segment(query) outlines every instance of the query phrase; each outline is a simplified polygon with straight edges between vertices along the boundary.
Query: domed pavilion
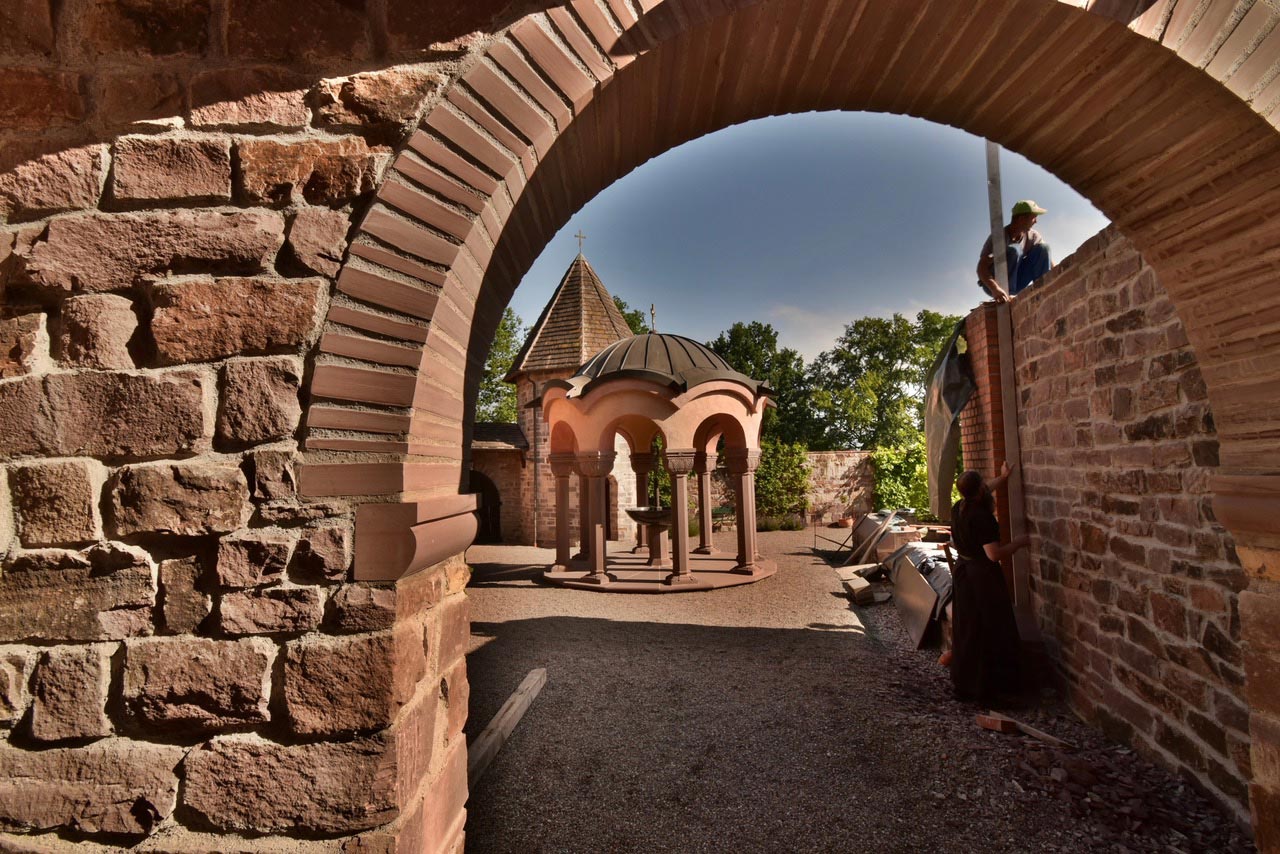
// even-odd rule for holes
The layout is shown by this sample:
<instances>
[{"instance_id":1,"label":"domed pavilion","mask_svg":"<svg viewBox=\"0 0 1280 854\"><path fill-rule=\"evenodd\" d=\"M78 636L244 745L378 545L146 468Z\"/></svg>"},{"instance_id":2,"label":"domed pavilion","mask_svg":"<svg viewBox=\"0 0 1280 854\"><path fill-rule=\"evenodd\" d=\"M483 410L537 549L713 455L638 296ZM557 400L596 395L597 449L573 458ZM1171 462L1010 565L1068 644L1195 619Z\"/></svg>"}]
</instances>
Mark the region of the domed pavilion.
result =
<instances>
[{"instance_id":1,"label":"domed pavilion","mask_svg":"<svg viewBox=\"0 0 1280 854\"><path fill-rule=\"evenodd\" d=\"M650 333L619 340L599 352L567 379L547 382L538 401L550 435L550 462L556 483L556 558L545 579L566 586L626 592L670 592L708 589L753 582L775 573L776 564L761 559L756 551L754 476L759 460L759 440L765 407L773 404L772 389L740 373L703 344L678 335ZM648 495L649 475L659 463L671 474L672 508L634 508L642 529L636 548L608 555L604 529L606 480L613 468L617 436L627 443L638 496ZM738 534L736 554L716 552L711 543L712 517L711 475L721 455L732 477ZM588 484L580 504L582 540L579 553L571 558L569 478L576 474ZM689 530L689 474L697 475L700 544L691 549ZM660 436L662 452L652 451Z\"/></svg>"}]
</instances>

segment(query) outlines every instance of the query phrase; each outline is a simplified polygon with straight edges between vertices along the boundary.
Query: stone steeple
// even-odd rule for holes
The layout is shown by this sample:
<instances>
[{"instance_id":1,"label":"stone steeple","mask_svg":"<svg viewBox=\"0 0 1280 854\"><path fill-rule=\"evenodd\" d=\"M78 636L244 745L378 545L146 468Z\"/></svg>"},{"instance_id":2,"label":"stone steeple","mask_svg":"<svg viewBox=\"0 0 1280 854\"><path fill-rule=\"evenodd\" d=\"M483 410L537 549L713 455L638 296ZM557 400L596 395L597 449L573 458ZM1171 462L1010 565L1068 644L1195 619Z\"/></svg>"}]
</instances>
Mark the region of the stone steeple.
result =
<instances>
[{"instance_id":1,"label":"stone steeple","mask_svg":"<svg viewBox=\"0 0 1280 854\"><path fill-rule=\"evenodd\" d=\"M632 332L604 285L581 252L569 266L555 292L531 330L506 379L510 383L527 374L563 370L570 373L598 352L614 342L631 336Z\"/></svg>"}]
</instances>

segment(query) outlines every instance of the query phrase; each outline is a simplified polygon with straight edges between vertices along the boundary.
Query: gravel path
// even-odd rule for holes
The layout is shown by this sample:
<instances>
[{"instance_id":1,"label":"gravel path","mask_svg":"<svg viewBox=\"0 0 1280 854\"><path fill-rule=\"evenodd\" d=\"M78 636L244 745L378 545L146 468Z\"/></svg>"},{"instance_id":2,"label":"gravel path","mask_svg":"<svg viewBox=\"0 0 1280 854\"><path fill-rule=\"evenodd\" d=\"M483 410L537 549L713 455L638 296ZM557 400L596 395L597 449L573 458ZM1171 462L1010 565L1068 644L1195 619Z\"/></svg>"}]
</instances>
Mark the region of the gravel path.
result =
<instances>
[{"instance_id":1,"label":"gravel path","mask_svg":"<svg viewBox=\"0 0 1280 854\"><path fill-rule=\"evenodd\" d=\"M831 567L810 553L810 532L761 534L761 552L779 562L779 574L756 584L710 592L655 596L606 594L547 587L534 580L552 552L530 548L474 547L467 554L473 566L470 738L482 729L531 668L547 667L548 683L470 796L467 833L470 853L490 852L1251 851L1233 820L1171 775L1113 744L1054 705L1017 716L1078 746L1070 755L1025 738L982 731L973 724L974 708L954 703L935 651L912 651L892 604L852 609ZM716 546L732 550L730 534Z\"/></svg>"}]
</instances>

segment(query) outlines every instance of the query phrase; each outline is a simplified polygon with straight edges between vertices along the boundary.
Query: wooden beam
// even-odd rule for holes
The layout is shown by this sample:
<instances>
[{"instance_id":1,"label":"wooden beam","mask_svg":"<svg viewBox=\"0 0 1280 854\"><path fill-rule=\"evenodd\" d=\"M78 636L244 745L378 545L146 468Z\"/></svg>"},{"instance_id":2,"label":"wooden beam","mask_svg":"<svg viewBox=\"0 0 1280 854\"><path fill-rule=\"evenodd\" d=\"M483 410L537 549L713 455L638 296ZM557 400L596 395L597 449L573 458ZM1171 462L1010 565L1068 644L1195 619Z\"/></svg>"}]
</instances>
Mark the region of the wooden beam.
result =
<instances>
[{"instance_id":1,"label":"wooden beam","mask_svg":"<svg viewBox=\"0 0 1280 854\"><path fill-rule=\"evenodd\" d=\"M1015 538L1026 532L1026 524L1021 465L1017 418L1016 369L1014 361L1011 304L1002 302L997 310L998 341L1005 458L1015 466L1004 488L1010 513L1009 528L1011 537ZM1005 244L998 145L988 140L986 146L988 181L988 197L991 229L992 253L997 281L1006 293L1010 293ZM1016 610L1028 611L1031 606L1029 583L1029 559L1025 549L1013 554L1013 603Z\"/></svg>"},{"instance_id":2,"label":"wooden beam","mask_svg":"<svg viewBox=\"0 0 1280 854\"><path fill-rule=\"evenodd\" d=\"M474 787L543 687L547 677L545 668L537 668L530 672L486 727L470 744L468 750L468 785Z\"/></svg>"}]
</instances>

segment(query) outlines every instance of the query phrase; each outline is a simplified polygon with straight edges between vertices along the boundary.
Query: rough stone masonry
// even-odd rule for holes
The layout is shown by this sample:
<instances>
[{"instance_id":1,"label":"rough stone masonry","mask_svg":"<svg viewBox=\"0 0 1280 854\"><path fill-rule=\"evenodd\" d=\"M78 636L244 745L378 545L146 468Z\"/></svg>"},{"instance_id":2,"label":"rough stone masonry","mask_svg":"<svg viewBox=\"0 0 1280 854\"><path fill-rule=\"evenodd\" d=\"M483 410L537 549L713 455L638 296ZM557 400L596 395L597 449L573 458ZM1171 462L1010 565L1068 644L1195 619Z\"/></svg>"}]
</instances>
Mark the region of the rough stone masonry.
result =
<instances>
[{"instance_id":1,"label":"rough stone masonry","mask_svg":"<svg viewBox=\"0 0 1280 854\"><path fill-rule=\"evenodd\" d=\"M0 9L0 530L0 834L16 850L99 844L167 850L457 851L464 827L467 605L461 549L469 506L457 493L469 387L514 281L569 214L630 169L687 139L748 119L811 109L880 109L922 116L996 137L1047 165L1111 213L1142 259L1117 258L1116 291L1087 292L1086 317L1028 299L1022 368L1033 416L1022 445L1047 442L1027 468L1065 484L1029 483L1040 558L1042 625L1060 636L1061 661L1081 710L1239 804L1245 783L1261 847L1280 847L1280 589L1277 528L1274 217L1239 215L1275 209L1280 98L1274 16L1263 2L1074 3L1034 0L966 4L676 3L575 0L567 4L317 0L306 7L269 0L14 0ZM1009 110L1003 48L1028 21L1040 38L1022 61L1057 73L1023 81L1038 110ZM1132 316L1151 264L1195 347L1194 366L1161 310ZM387 567L421 570L384 583L354 580ZM1215 521L1231 530L1246 579L1239 578ZM1194 379L1198 370L1214 403L1212 426Z\"/></svg>"}]
</instances>

